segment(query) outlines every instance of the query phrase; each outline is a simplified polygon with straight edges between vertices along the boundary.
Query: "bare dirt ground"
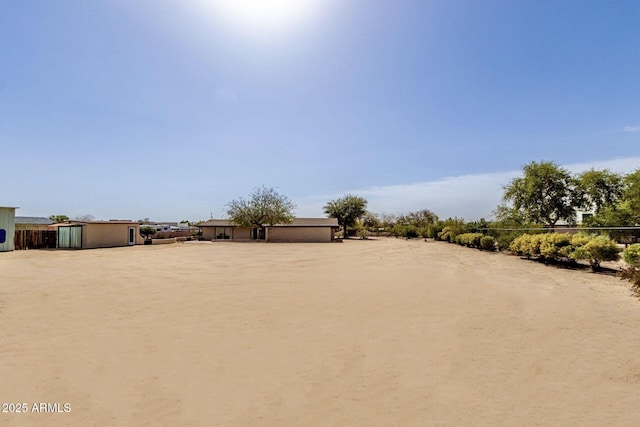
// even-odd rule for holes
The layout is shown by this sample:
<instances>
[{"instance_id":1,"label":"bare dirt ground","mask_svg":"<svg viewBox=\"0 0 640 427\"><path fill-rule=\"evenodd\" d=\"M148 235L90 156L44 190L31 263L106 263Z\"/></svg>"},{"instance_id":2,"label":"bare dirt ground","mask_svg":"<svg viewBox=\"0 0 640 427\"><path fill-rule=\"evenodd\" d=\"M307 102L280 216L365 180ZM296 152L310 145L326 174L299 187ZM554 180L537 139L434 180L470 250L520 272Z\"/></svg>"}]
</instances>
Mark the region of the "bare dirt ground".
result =
<instances>
[{"instance_id":1,"label":"bare dirt ground","mask_svg":"<svg viewBox=\"0 0 640 427\"><path fill-rule=\"evenodd\" d=\"M28 403L28 413L0 413L0 425L19 426L450 426L480 425L503 426L625 426L640 425L640 302L632 297L625 283L612 276L555 268L507 256L442 243L383 239L332 244L196 243L78 251L25 251L0 254L0 403ZM70 412L35 413L32 404L39 403L70 403Z\"/></svg>"}]
</instances>

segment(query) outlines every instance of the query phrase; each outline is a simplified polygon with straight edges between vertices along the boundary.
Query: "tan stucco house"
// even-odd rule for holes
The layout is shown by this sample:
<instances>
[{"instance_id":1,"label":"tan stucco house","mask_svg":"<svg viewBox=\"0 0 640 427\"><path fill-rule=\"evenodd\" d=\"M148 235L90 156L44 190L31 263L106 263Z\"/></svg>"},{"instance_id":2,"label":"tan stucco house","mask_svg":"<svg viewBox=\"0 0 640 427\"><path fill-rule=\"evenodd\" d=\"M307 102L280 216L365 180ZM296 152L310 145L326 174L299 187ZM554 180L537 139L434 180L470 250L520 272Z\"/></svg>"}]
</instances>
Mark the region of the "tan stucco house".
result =
<instances>
[{"instance_id":1,"label":"tan stucco house","mask_svg":"<svg viewBox=\"0 0 640 427\"><path fill-rule=\"evenodd\" d=\"M139 224L135 222L124 220L96 221L76 221L73 220L52 225L52 227L56 227L58 231L57 248L80 249L84 249L114 247L131 246L144 243L144 239L139 232Z\"/></svg>"},{"instance_id":2,"label":"tan stucco house","mask_svg":"<svg viewBox=\"0 0 640 427\"><path fill-rule=\"evenodd\" d=\"M260 236L260 232L259 228L253 227L242 227L234 225L230 220L220 219L212 219L198 225L202 233L203 240L233 240L237 241L264 240L268 242L332 242L335 238L335 233L339 227L336 218L295 218L290 224L279 224L265 227L265 236Z\"/></svg>"},{"instance_id":3,"label":"tan stucco house","mask_svg":"<svg viewBox=\"0 0 640 427\"><path fill-rule=\"evenodd\" d=\"M256 228L248 227L240 227L232 224L230 220L222 219L212 219L197 225L197 226L202 232L202 239L207 240L253 240L257 239Z\"/></svg>"}]
</instances>

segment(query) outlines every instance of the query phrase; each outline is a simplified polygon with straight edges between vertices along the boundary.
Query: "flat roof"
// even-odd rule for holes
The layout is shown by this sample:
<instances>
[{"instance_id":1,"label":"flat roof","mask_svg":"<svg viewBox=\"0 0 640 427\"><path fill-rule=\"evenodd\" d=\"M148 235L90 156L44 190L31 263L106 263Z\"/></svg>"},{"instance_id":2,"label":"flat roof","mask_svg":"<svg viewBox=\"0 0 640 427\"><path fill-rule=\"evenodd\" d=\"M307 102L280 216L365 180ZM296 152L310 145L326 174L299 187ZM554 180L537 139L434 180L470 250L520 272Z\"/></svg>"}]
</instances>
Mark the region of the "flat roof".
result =
<instances>
[{"instance_id":1,"label":"flat roof","mask_svg":"<svg viewBox=\"0 0 640 427\"><path fill-rule=\"evenodd\" d=\"M212 219L200 224L197 224L197 226L205 226L210 227L208 226L215 227L215 226L222 227L227 227L236 226L232 224L231 225L231 221L227 219Z\"/></svg>"},{"instance_id":2,"label":"flat roof","mask_svg":"<svg viewBox=\"0 0 640 427\"><path fill-rule=\"evenodd\" d=\"M274 227L339 227L338 222L336 218L294 218L293 222L286 224L275 224ZM212 219L197 225L199 227L239 227L233 223L228 219Z\"/></svg>"},{"instance_id":3,"label":"flat roof","mask_svg":"<svg viewBox=\"0 0 640 427\"><path fill-rule=\"evenodd\" d=\"M16 216L15 219L15 224L21 224L44 225L50 225L54 223L48 218L44 217L32 217Z\"/></svg>"},{"instance_id":4,"label":"flat roof","mask_svg":"<svg viewBox=\"0 0 640 427\"><path fill-rule=\"evenodd\" d=\"M285 224L279 224L273 225L280 227L280 226L285 227L339 227L338 222L336 218L295 218L291 223Z\"/></svg>"},{"instance_id":5,"label":"flat roof","mask_svg":"<svg viewBox=\"0 0 640 427\"><path fill-rule=\"evenodd\" d=\"M120 220L98 221L88 221L71 220L65 221L60 223L54 224L55 226L76 225L96 224L100 225L119 224L124 224L139 225L139 223L133 221L127 220Z\"/></svg>"}]
</instances>

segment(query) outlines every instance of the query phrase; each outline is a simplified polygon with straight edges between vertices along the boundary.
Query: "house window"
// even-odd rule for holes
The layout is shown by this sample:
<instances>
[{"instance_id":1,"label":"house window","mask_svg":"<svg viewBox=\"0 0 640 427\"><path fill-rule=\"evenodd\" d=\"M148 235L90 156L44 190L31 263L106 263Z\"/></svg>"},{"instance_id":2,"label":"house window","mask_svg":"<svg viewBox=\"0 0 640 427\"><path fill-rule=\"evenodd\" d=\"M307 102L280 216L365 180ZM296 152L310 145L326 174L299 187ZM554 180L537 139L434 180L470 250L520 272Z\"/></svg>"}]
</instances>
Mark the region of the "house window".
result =
<instances>
[{"instance_id":1,"label":"house window","mask_svg":"<svg viewBox=\"0 0 640 427\"><path fill-rule=\"evenodd\" d=\"M227 227L216 227L215 229L215 233L216 239L230 239L231 235L231 228Z\"/></svg>"},{"instance_id":2,"label":"house window","mask_svg":"<svg viewBox=\"0 0 640 427\"><path fill-rule=\"evenodd\" d=\"M71 226L67 227L58 227L58 248L82 248L82 226Z\"/></svg>"}]
</instances>

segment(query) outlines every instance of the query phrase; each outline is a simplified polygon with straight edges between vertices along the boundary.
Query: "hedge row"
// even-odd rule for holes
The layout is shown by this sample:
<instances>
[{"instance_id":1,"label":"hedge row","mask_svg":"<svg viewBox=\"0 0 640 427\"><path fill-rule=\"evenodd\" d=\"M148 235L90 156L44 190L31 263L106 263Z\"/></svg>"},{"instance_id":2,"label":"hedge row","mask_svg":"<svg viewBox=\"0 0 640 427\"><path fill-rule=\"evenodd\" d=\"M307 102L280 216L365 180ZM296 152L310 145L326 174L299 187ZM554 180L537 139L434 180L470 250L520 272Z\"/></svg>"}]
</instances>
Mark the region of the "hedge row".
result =
<instances>
[{"instance_id":1,"label":"hedge row","mask_svg":"<svg viewBox=\"0 0 640 427\"><path fill-rule=\"evenodd\" d=\"M486 250L495 250L495 239L490 236L486 236L481 233L464 233L455 236L455 243L465 246L475 248Z\"/></svg>"},{"instance_id":2,"label":"hedge row","mask_svg":"<svg viewBox=\"0 0 640 427\"><path fill-rule=\"evenodd\" d=\"M546 233L544 234L524 234L516 238L509 247L510 251L523 256L555 260L559 259L588 260L593 270L598 270L602 261L618 261L620 250L617 246L615 241L606 236L600 235L589 235L581 233L572 235L567 233Z\"/></svg>"}]
</instances>

